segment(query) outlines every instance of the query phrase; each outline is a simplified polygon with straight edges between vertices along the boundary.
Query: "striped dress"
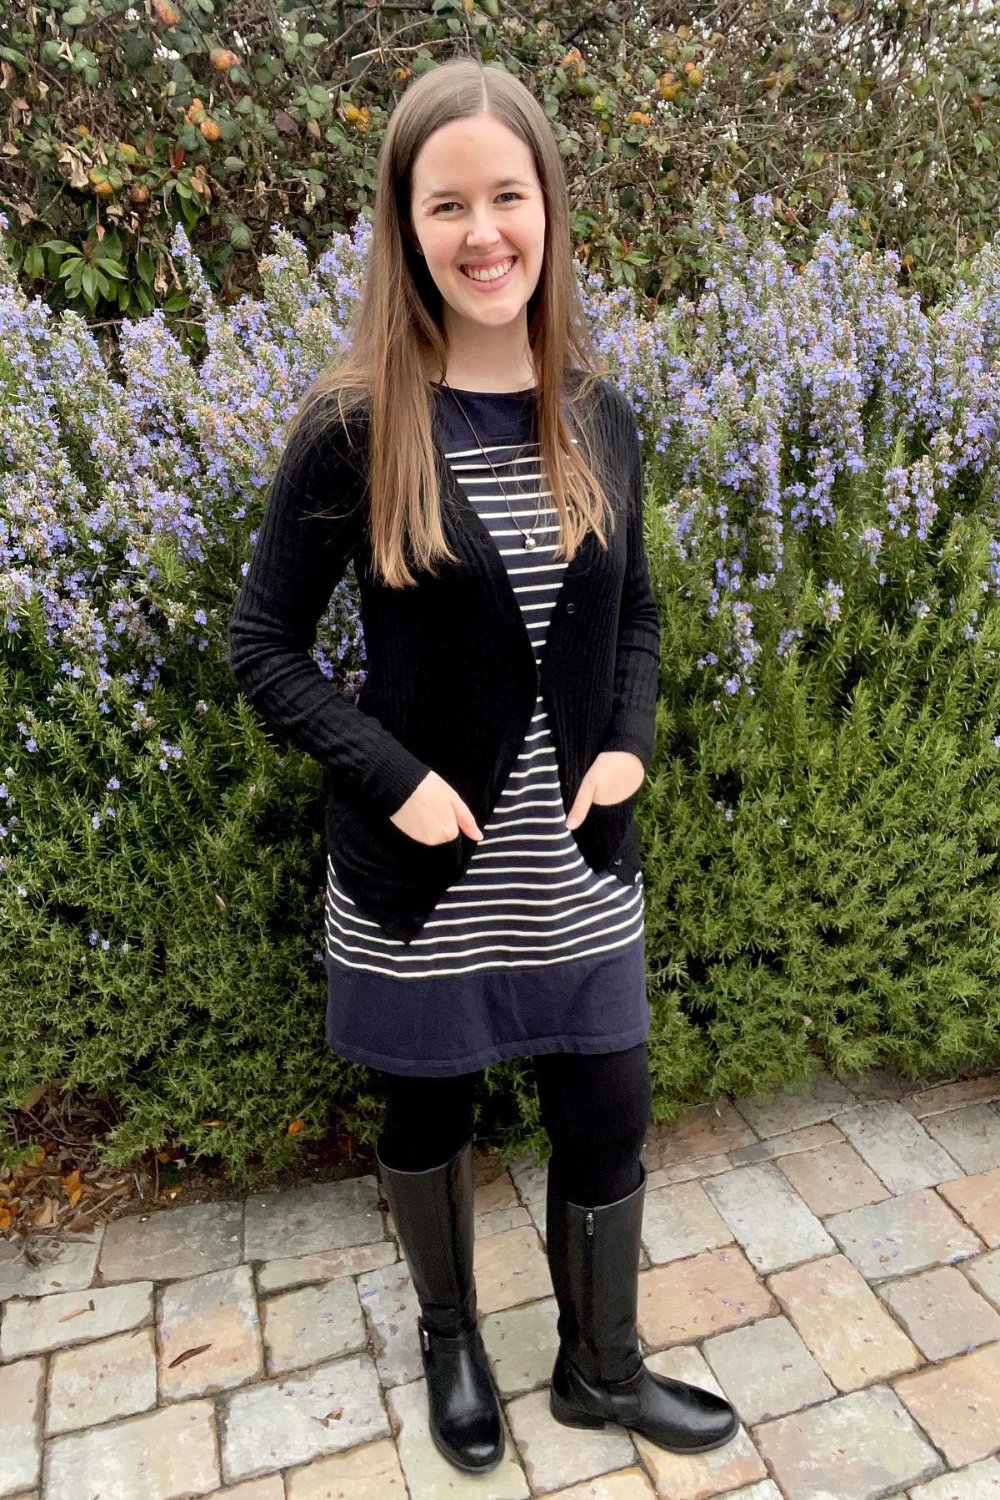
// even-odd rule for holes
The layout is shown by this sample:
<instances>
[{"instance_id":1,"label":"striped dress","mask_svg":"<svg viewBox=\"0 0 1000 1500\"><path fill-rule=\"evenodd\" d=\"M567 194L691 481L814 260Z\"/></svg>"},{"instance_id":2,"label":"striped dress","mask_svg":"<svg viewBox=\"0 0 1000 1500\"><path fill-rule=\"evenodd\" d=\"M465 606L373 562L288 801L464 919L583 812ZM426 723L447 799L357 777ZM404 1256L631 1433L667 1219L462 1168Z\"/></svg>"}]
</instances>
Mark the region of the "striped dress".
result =
<instances>
[{"instance_id":1,"label":"striped dress","mask_svg":"<svg viewBox=\"0 0 1000 1500\"><path fill-rule=\"evenodd\" d=\"M417 936L408 943L387 937L375 922L363 916L338 883L334 857L329 857L326 896L327 1042L337 1055L404 1075L447 1076L478 1070L507 1057L558 1052L592 1053L622 1050L646 1039L650 1025L645 983L642 877L631 886L587 866L566 824L554 743L540 694L521 751L465 871L445 893ZM452 471L501 553L539 663L566 564L553 556L559 527L540 469L533 392L458 393L501 480L502 492L453 399L436 390L436 433ZM536 548L527 550L513 520L536 537Z\"/></svg>"}]
</instances>

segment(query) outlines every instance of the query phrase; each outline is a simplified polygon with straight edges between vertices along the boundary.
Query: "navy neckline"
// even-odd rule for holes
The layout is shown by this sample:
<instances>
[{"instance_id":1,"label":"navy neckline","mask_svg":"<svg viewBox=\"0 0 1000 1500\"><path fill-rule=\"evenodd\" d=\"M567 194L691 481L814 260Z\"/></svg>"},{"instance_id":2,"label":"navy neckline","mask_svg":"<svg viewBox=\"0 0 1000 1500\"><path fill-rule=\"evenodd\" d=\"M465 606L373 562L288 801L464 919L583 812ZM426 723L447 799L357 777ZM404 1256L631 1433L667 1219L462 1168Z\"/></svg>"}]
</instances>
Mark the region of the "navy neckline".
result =
<instances>
[{"instance_id":1,"label":"navy neckline","mask_svg":"<svg viewBox=\"0 0 1000 1500\"><path fill-rule=\"evenodd\" d=\"M432 388L440 394L444 394L449 390L460 396L483 397L497 399L515 397L535 397L537 393L537 387L531 387L520 390L502 392L486 391L472 391L457 387L446 387L439 383L431 382Z\"/></svg>"}]
</instances>

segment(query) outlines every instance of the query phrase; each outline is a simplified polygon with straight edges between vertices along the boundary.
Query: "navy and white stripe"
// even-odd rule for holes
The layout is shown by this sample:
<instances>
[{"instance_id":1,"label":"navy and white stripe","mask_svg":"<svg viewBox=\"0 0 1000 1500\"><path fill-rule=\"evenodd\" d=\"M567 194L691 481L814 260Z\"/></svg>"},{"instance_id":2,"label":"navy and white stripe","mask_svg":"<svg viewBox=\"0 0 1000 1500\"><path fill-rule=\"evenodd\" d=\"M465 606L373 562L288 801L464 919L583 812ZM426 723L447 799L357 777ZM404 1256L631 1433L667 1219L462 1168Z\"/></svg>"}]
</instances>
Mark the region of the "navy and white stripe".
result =
<instances>
[{"instance_id":1,"label":"navy and white stripe","mask_svg":"<svg viewBox=\"0 0 1000 1500\"><path fill-rule=\"evenodd\" d=\"M642 877L630 888L611 875L593 872L583 859L566 824L555 750L544 705L539 695L522 750L464 874L445 893L419 933L409 944L385 936L376 923L363 917L338 883L333 858L328 858L326 937L328 959L337 965L395 979L443 978L486 971L549 967L591 957L600 959L641 940L643 929ZM559 529L550 491L544 486L538 443L495 442L484 447L448 445L446 459L502 555L539 664L566 563L554 556ZM531 531L534 520L535 549L525 549L521 531ZM486 457L487 452L503 488L499 489Z\"/></svg>"}]
</instances>

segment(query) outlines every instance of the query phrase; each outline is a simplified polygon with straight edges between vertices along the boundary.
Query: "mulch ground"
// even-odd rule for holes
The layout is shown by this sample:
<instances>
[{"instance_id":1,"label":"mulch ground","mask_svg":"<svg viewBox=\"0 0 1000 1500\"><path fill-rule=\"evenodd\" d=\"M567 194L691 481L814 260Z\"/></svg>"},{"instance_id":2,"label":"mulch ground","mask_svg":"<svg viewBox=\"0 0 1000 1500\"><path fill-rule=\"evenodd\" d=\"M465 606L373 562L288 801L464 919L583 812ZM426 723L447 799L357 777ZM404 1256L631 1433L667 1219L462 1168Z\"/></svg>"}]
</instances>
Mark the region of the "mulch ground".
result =
<instances>
[{"instance_id":1,"label":"mulch ground","mask_svg":"<svg viewBox=\"0 0 1000 1500\"><path fill-rule=\"evenodd\" d=\"M233 1183L223 1162L188 1160L182 1148L149 1153L124 1168L110 1168L101 1161L101 1144L115 1123L113 1110L76 1092L49 1092L42 1094L31 1107L8 1116L6 1146L34 1146L31 1156L12 1169L0 1169L0 1236L27 1247L34 1238L89 1232L97 1225L128 1214L152 1212L179 1202L201 1202L245 1197L248 1192L266 1192L314 1181L329 1181L375 1172L374 1147L360 1144L347 1134L300 1142L294 1162L277 1173L255 1175L251 1185Z\"/></svg>"}]
</instances>

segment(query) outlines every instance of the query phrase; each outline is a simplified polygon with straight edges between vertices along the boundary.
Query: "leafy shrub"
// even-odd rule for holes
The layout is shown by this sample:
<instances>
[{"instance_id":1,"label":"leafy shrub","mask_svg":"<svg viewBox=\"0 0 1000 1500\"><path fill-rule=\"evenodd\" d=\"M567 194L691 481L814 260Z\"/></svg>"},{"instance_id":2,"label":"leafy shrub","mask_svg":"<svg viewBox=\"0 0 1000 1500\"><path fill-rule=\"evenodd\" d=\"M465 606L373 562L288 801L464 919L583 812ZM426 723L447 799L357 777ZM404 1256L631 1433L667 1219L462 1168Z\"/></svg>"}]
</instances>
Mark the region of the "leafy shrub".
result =
<instances>
[{"instance_id":1,"label":"leafy shrub","mask_svg":"<svg viewBox=\"0 0 1000 1500\"><path fill-rule=\"evenodd\" d=\"M997 1040L998 583L996 471L1000 244L985 249L935 317L898 291L898 259L859 254L840 201L806 266L798 269L773 233L771 200L759 198L753 220L697 218L709 275L704 294L652 319L638 314L630 291L580 272L589 321L616 377L633 401L645 442L651 565L663 610L664 644L657 756L642 797L657 1114L725 1088L772 1087L804 1079L821 1058L843 1073L882 1063L914 1076L997 1057ZM282 230L260 268L263 295L220 308L182 233L172 247L207 326L204 358L185 355L159 312L124 327L116 365L104 357L80 318L23 298L9 273L0 288L0 389L5 454L0 486L0 973L2 1102L11 1109L40 1081L94 1088L118 1100L121 1120L106 1149L115 1162L173 1138L195 1156L218 1152L238 1177L288 1158L293 1120L320 1134L334 1116L363 1137L377 1127L366 1071L330 1056L323 1039L321 768L273 743L239 697L227 663L227 624L287 415L314 372L347 337L368 243L364 219L311 267L303 245ZM543 1145L527 1059L491 1068L486 1081L510 1152ZM350 586L335 594L316 656L352 692L365 669Z\"/></svg>"},{"instance_id":2,"label":"leafy shrub","mask_svg":"<svg viewBox=\"0 0 1000 1500\"><path fill-rule=\"evenodd\" d=\"M833 196L845 184L858 213L852 232L860 248L897 247L904 271L926 295L943 296L954 258L974 251L992 234L1000 204L1000 179L983 168L1000 147L995 6L946 0L875 0L835 7L780 0L728 7L695 0L664 19L662 7L584 0L440 0L324 7L277 0L158 0L133 8L116 0L37 0L0 9L0 108L6 112L2 206L10 214L15 264L31 289L104 323L159 307L185 314L189 291L169 248L174 223L186 226L213 285L228 299L252 289L272 222L280 221L316 254L371 206L377 153L390 111L411 78L449 56L468 53L520 76L542 102L565 157L575 242L583 263L610 279L639 287L654 302L696 285L703 269L691 211L703 187L717 200L732 186L747 203L764 188L776 192L776 229L803 260ZM178 317L186 338L201 331Z\"/></svg>"}]
</instances>

